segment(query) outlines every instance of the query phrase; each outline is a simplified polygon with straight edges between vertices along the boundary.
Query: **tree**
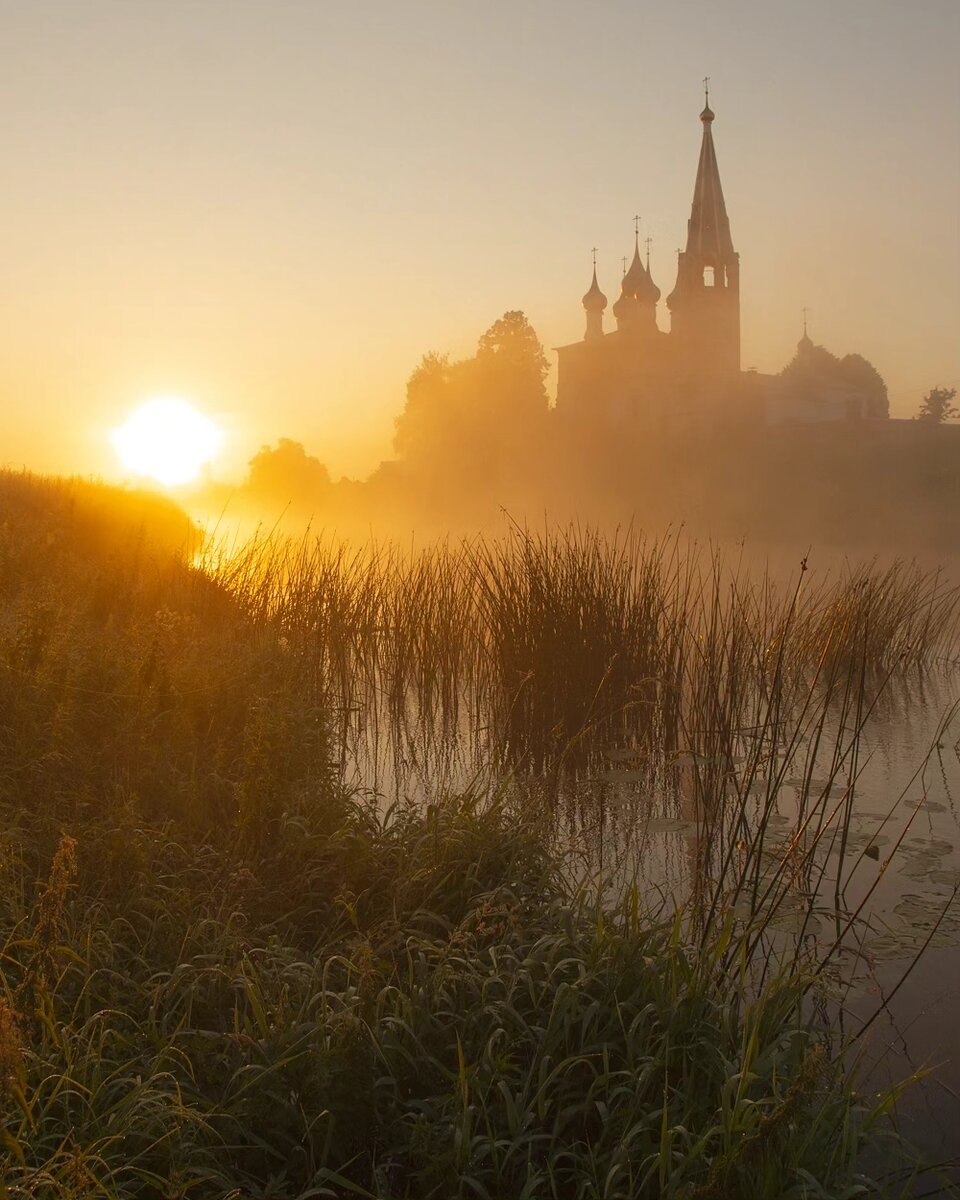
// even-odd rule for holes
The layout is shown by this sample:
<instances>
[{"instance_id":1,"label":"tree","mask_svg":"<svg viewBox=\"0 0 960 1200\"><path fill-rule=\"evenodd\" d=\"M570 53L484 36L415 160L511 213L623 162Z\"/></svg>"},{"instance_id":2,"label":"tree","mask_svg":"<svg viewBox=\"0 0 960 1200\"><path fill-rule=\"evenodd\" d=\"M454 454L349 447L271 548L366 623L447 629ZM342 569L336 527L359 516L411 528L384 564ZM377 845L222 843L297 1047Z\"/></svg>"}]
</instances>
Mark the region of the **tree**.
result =
<instances>
[{"instance_id":1,"label":"tree","mask_svg":"<svg viewBox=\"0 0 960 1200\"><path fill-rule=\"evenodd\" d=\"M446 355L427 353L408 380L405 407L396 422L394 445L398 455L421 471L460 479L464 487L477 487L482 479L492 480L498 472L513 470L517 463L538 450L549 408L544 380L549 366L539 339L522 312L510 310L480 337L475 357L453 362Z\"/></svg>"},{"instance_id":2,"label":"tree","mask_svg":"<svg viewBox=\"0 0 960 1200\"><path fill-rule=\"evenodd\" d=\"M512 391L523 394L525 399L546 402L544 382L549 366L541 342L522 311L514 310L506 313L481 336L478 343L477 362L480 367L495 374L502 381L508 383Z\"/></svg>"},{"instance_id":3,"label":"tree","mask_svg":"<svg viewBox=\"0 0 960 1200\"><path fill-rule=\"evenodd\" d=\"M952 418L960 416L960 412L953 403L957 395L957 389L934 387L927 394L921 403L920 408L914 419L930 425L939 425Z\"/></svg>"},{"instance_id":4,"label":"tree","mask_svg":"<svg viewBox=\"0 0 960 1200\"><path fill-rule=\"evenodd\" d=\"M453 386L454 378L461 372L462 363L450 363L449 356L428 351L408 379L406 391L406 405L395 421L394 448L401 457L412 458L440 447L449 440L451 428L456 420L456 405Z\"/></svg>"},{"instance_id":5,"label":"tree","mask_svg":"<svg viewBox=\"0 0 960 1200\"><path fill-rule=\"evenodd\" d=\"M843 379L859 390L866 398L866 410L864 415L870 418L887 418L889 414L889 405L887 389L884 380L873 364L862 356L854 353L846 355L839 363L839 372Z\"/></svg>"},{"instance_id":6,"label":"tree","mask_svg":"<svg viewBox=\"0 0 960 1200\"><path fill-rule=\"evenodd\" d=\"M330 487L328 468L315 457L307 454L302 444L287 438L280 438L276 447L264 446L250 461L246 489L260 500L309 509L316 505Z\"/></svg>"},{"instance_id":7,"label":"tree","mask_svg":"<svg viewBox=\"0 0 960 1200\"><path fill-rule=\"evenodd\" d=\"M858 396L863 400L863 415L869 418L888 418L889 406L886 386L881 375L871 363L859 354L849 354L840 359L825 348L804 337L799 344L795 356L780 373L780 377L797 389L814 396L823 394L827 391L841 391Z\"/></svg>"},{"instance_id":8,"label":"tree","mask_svg":"<svg viewBox=\"0 0 960 1200\"><path fill-rule=\"evenodd\" d=\"M788 379L799 383L808 384L815 380L833 380L838 376L840 369L840 360L824 347L814 343L805 337L800 343L794 357L781 371L781 378Z\"/></svg>"}]
</instances>

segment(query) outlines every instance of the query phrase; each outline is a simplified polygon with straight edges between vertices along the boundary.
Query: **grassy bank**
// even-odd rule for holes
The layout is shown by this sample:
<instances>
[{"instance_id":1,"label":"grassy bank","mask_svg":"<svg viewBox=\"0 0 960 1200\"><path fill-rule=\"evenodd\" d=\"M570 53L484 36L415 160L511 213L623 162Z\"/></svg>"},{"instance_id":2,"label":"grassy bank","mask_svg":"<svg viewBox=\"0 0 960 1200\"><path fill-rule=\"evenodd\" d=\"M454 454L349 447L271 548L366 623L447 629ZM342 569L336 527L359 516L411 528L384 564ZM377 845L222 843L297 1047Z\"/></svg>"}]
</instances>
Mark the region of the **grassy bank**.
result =
<instances>
[{"instance_id":1,"label":"grassy bank","mask_svg":"<svg viewBox=\"0 0 960 1200\"><path fill-rule=\"evenodd\" d=\"M437 797L429 808L381 808L343 792L336 771L344 723L375 687L389 705L448 720L481 696L513 752L538 763L594 726L629 728L635 745L664 743L717 762L744 724L774 729L790 698L844 693L852 680L937 651L952 630L955 600L933 576L859 574L802 597L678 555L676 543L611 543L581 535L435 548L419 556L259 544L203 570L191 566L191 532L167 506L82 485L0 476L0 1080L2 1181L15 1194L46 1196L686 1197L850 1196L883 1192L857 1174L858 1151L881 1132L889 1097L858 1097L845 1052L822 1017L828 995L820 961L804 952L777 957L764 933L773 904L817 858L798 836L769 872L763 832L730 863L712 861L701 895L678 908L651 906L638 886L612 894L554 846L548 811L519 809L505 798ZM719 770L697 783L709 828L735 830L737 817L719 808ZM829 787L812 800L799 834L828 828Z\"/></svg>"}]
</instances>

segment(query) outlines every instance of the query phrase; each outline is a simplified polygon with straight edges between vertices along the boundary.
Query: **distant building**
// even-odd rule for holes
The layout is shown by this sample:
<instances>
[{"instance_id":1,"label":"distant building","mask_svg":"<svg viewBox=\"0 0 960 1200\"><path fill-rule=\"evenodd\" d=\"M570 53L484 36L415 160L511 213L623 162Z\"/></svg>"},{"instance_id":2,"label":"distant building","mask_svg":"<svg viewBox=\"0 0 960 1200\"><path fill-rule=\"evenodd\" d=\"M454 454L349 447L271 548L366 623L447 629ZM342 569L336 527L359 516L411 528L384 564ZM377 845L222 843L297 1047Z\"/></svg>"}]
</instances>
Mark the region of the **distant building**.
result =
<instances>
[{"instance_id":1,"label":"distant building","mask_svg":"<svg viewBox=\"0 0 960 1200\"><path fill-rule=\"evenodd\" d=\"M587 315L584 340L558 348L557 412L565 420L615 429L628 425L636 429L695 433L741 421L754 425L846 420L886 416L886 391L878 374L859 355L838 360L803 335L795 360L778 377L740 369L740 261L733 242L719 174L712 130L714 116L708 100L700 116L703 134L685 250L678 253L677 279L666 303L670 311L670 333L659 329L655 312L661 293L650 273L649 244L644 262L637 230L633 258L623 277L620 295L612 307L616 330L603 331L607 299L599 287L595 263L591 285L581 301Z\"/></svg>"}]
</instances>

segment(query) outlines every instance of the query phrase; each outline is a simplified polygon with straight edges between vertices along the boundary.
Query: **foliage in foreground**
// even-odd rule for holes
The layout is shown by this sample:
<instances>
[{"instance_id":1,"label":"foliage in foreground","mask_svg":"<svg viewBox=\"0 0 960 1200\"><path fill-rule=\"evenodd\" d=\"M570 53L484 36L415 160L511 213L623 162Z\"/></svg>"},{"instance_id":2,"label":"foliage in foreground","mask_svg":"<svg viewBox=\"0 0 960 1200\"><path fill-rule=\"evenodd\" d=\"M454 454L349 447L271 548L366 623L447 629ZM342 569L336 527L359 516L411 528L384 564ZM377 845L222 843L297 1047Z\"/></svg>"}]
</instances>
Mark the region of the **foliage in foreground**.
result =
<instances>
[{"instance_id":1,"label":"foliage in foreground","mask_svg":"<svg viewBox=\"0 0 960 1200\"><path fill-rule=\"evenodd\" d=\"M291 906L280 920L258 921L247 898L243 864L226 846L176 844L147 827L124 831L143 866L121 903L105 889L98 899L84 886L84 841L62 840L47 881L30 904L15 833L5 835L2 1041L5 1183L33 1195L297 1196L358 1193L380 1196L764 1196L837 1194L856 1181L856 1152L869 1123L812 1027L799 1018L802 979L777 977L752 996L747 972L721 964L722 938L695 950L685 939L683 921L657 922L633 901L606 911L566 887L534 835L499 807L449 802L422 816L402 812L382 823L366 807L351 806L336 838L312 835L305 821L290 821L268 869ZM323 936L315 934L314 904L331 907ZM354 879L351 891L340 874L345 862Z\"/></svg>"},{"instance_id":2,"label":"foliage in foreground","mask_svg":"<svg viewBox=\"0 0 960 1200\"><path fill-rule=\"evenodd\" d=\"M809 981L797 974L757 981L750 956L731 954L731 922L715 921L705 941L691 933L696 922L649 913L635 892L601 905L548 850L530 815L467 800L385 815L340 793L331 770L323 660L290 653L291 629L265 619L148 537L132 536L146 517L139 509L108 527L91 515L84 490L1 478L9 502L0 534L0 1090L2 1182L18 1194L39 1196L456 1196L711 1197L857 1194L856 1153L873 1120L853 1095L842 1064L801 1001Z\"/></svg>"}]
</instances>

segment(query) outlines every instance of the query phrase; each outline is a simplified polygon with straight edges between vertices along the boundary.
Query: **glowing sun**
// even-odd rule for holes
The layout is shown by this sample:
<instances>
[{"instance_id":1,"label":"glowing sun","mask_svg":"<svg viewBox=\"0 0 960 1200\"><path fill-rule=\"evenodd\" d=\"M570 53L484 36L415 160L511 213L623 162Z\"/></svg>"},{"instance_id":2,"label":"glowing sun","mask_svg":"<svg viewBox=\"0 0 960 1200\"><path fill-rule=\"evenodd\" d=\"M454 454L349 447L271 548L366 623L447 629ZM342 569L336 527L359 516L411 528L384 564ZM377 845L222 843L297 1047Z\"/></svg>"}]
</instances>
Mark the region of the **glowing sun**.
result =
<instances>
[{"instance_id":1,"label":"glowing sun","mask_svg":"<svg viewBox=\"0 0 960 1200\"><path fill-rule=\"evenodd\" d=\"M186 483L196 479L202 468L214 458L223 441L223 433L212 421L181 399L164 397L149 401L134 412L125 423L111 434L111 441L123 465L135 475L149 478L168 486Z\"/></svg>"}]
</instances>

